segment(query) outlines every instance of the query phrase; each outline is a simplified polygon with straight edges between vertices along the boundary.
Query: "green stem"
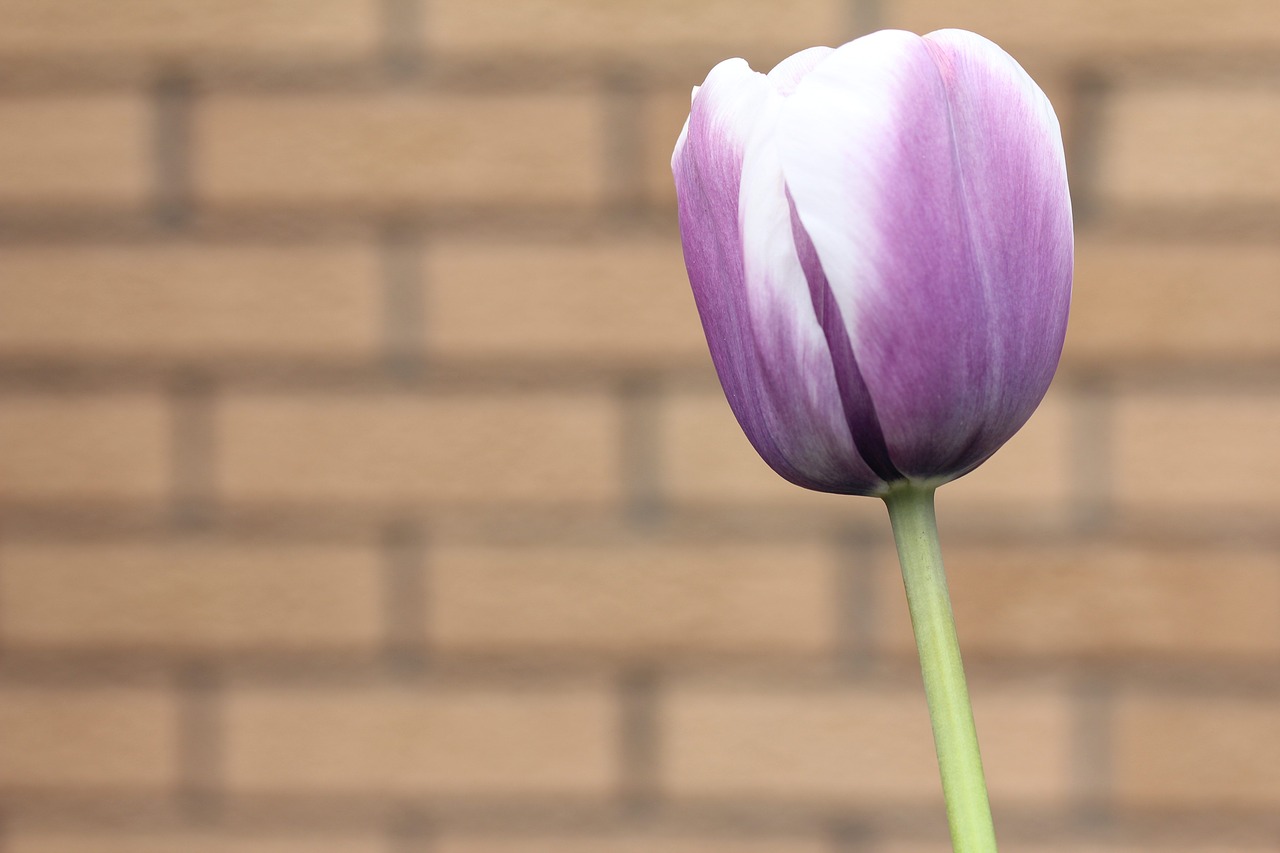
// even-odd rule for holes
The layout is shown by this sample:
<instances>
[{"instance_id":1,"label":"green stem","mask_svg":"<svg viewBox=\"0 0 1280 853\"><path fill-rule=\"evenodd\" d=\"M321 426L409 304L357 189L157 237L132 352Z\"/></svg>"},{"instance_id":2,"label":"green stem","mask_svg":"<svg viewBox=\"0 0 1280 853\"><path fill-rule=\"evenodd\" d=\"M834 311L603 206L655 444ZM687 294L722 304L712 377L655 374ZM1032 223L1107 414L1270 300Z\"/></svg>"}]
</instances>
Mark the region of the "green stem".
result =
<instances>
[{"instance_id":1,"label":"green stem","mask_svg":"<svg viewBox=\"0 0 1280 853\"><path fill-rule=\"evenodd\" d=\"M884 497L893 528L921 664L954 851L958 853L994 853L997 848L978 744L939 545L934 508L934 487L904 482L893 485Z\"/></svg>"}]
</instances>

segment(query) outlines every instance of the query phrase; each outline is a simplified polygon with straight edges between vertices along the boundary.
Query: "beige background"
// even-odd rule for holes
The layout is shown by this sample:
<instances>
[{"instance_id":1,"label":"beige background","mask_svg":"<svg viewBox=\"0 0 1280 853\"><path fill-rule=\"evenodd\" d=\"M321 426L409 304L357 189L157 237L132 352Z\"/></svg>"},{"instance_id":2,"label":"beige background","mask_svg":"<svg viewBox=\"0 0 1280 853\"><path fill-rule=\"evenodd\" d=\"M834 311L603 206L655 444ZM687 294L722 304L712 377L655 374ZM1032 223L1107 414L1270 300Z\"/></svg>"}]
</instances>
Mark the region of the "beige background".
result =
<instances>
[{"instance_id":1,"label":"beige background","mask_svg":"<svg viewBox=\"0 0 1280 853\"><path fill-rule=\"evenodd\" d=\"M925 712L886 520L877 501L807 494L770 475L738 433L713 377L680 260L668 159L693 86L718 59L740 52L760 69L809 44L833 44L878 27L966 26L999 40L1042 82L1063 116L1079 222L1077 295L1063 368L1041 411L987 467L942 492L945 542L1003 847L1033 853L1259 853L1280 848L1280 13L1275 0L1038 0L0 0L0 852L5 853L939 853L947 847Z\"/></svg>"}]
</instances>

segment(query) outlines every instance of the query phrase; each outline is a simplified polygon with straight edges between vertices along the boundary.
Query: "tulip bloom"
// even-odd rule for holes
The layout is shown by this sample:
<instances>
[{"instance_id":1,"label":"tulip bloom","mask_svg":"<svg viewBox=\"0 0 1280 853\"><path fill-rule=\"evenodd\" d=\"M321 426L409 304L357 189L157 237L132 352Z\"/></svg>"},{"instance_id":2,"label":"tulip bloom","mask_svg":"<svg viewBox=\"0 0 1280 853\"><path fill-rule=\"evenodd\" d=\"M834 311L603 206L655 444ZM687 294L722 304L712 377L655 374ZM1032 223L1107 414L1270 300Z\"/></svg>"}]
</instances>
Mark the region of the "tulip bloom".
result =
<instances>
[{"instance_id":1,"label":"tulip bloom","mask_svg":"<svg viewBox=\"0 0 1280 853\"><path fill-rule=\"evenodd\" d=\"M764 76L738 58L719 63L697 90L673 159L685 260L714 363L731 407L755 449L780 475L801 486L835 493L884 495L895 481L936 485L963 475L983 462L1025 423L1047 390L1061 353L1070 296L1073 250L1071 211L1059 124L1045 95L1018 64L996 45L972 33L948 29L921 37L902 31L880 31L834 49L817 47L793 55Z\"/></svg>"}]
</instances>

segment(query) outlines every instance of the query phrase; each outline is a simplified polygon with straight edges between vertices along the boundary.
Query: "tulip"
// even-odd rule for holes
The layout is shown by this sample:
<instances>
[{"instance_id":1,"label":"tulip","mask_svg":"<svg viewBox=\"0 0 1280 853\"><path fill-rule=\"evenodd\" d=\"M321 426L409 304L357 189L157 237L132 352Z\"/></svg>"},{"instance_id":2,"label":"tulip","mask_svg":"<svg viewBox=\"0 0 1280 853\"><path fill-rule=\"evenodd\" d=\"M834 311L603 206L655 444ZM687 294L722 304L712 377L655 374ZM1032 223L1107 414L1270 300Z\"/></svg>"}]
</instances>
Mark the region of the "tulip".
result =
<instances>
[{"instance_id":1,"label":"tulip","mask_svg":"<svg viewBox=\"0 0 1280 853\"><path fill-rule=\"evenodd\" d=\"M933 490L979 466L1025 423L1049 387L1064 341L1073 266L1072 220L1060 128L1046 96L1012 58L991 42L972 33L946 29L922 37L899 31L878 32L833 49L818 46L791 56L764 76L737 58L718 64L694 93L690 114L672 157L686 265L717 374L739 423L760 456L784 478L813 490L881 496L888 505L920 658L954 849L995 853L994 830L937 535Z\"/></svg>"},{"instance_id":2,"label":"tulip","mask_svg":"<svg viewBox=\"0 0 1280 853\"><path fill-rule=\"evenodd\" d=\"M693 95L691 113L672 156L684 256L711 354L732 410L755 449L774 470L796 484L825 492L884 495L895 481L941 484L967 473L989 457L1026 422L1048 388L1062 350L1071 288L1073 245L1071 213L1060 129L1050 102L1015 60L991 42L967 31L943 30L924 36L885 30L832 49L819 46L793 55L764 76L738 58L719 63Z\"/></svg>"}]
</instances>

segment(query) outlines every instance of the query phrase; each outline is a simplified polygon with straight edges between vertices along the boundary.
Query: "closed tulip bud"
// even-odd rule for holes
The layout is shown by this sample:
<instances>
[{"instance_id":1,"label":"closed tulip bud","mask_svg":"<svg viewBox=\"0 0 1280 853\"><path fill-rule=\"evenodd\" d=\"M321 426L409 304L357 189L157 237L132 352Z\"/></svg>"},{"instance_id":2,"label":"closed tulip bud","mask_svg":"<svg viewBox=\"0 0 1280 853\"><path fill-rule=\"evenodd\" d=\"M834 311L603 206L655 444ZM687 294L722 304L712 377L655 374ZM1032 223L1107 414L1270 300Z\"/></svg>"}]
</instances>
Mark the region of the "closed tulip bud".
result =
<instances>
[{"instance_id":1,"label":"closed tulip bud","mask_svg":"<svg viewBox=\"0 0 1280 853\"><path fill-rule=\"evenodd\" d=\"M990 456L1026 422L1048 388L1062 349L1071 290L1073 251L1071 211L1060 129L1049 100L1015 60L991 42L967 31L943 30L922 37L902 31L879 31L835 49L816 47L791 56L767 74L754 73L741 58L721 62L694 93L689 118L677 143L672 161L686 265L716 370L733 411L755 449L780 475L801 486L828 492L883 495L898 481L934 486L969 472Z\"/></svg>"}]
</instances>

